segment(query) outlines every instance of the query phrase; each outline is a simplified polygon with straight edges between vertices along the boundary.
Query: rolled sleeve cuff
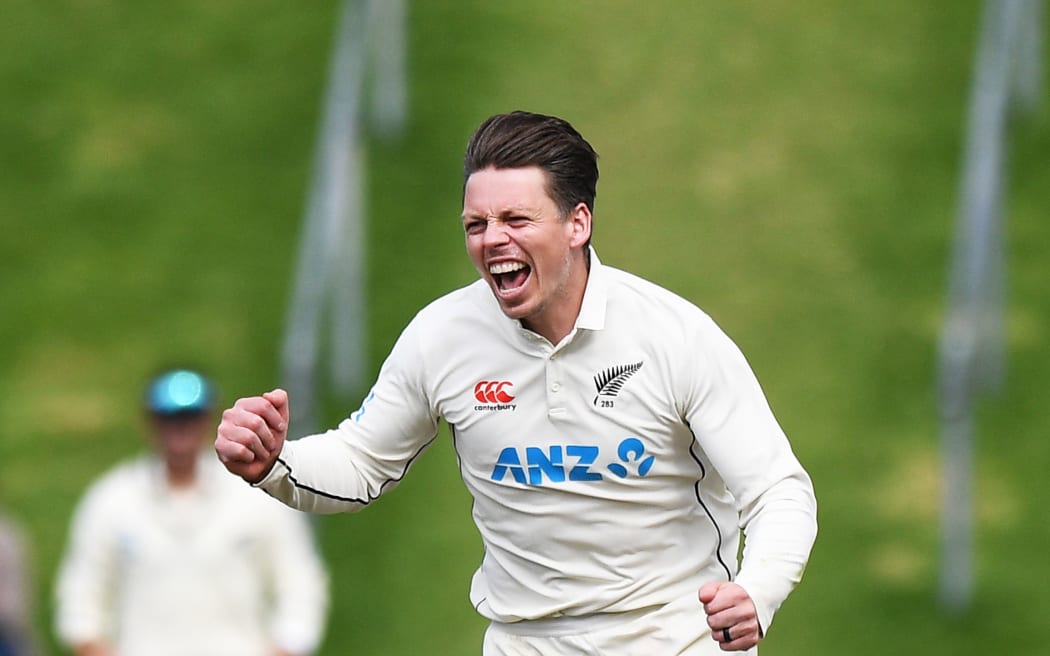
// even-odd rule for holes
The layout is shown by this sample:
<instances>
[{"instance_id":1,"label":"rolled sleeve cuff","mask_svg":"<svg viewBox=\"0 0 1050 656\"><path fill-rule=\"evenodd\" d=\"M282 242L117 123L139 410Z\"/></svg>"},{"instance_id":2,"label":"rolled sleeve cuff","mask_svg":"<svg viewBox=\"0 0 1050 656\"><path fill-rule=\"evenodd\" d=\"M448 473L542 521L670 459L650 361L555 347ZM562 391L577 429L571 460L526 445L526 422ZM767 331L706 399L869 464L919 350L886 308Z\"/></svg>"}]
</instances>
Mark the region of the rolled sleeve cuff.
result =
<instances>
[{"instance_id":1,"label":"rolled sleeve cuff","mask_svg":"<svg viewBox=\"0 0 1050 656\"><path fill-rule=\"evenodd\" d=\"M755 607L761 633L763 636L767 634L775 613L779 609L780 603L772 603L768 595L763 594L762 587L742 576L734 581L743 588L747 592Z\"/></svg>"},{"instance_id":2,"label":"rolled sleeve cuff","mask_svg":"<svg viewBox=\"0 0 1050 656\"><path fill-rule=\"evenodd\" d=\"M257 482L251 483L252 487L261 488L265 490L270 491L288 476L289 471L283 460L279 457L266 475ZM282 457L284 452L282 449Z\"/></svg>"}]
</instances>

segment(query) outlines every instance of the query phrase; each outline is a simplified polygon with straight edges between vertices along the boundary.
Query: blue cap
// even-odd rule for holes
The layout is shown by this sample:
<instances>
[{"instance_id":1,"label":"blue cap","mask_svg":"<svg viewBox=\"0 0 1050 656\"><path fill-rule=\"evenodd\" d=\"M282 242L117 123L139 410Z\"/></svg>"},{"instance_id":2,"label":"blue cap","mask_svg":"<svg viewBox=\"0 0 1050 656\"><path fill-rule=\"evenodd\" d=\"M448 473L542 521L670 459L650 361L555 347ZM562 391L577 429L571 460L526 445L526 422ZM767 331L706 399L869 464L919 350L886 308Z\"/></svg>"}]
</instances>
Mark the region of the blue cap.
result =
<instances>
[{"instance_id":1,"label":"blue cap","mask_svg":"<svg viewBox=\"0 0 1050 656\"><path fill-rule=\"evenodd\" d=\"M211 383L200 374L189 370L174 370L162 374L151 382L147 391L147 406L154 414L167 415L186 413L202 413L211 409L213 402L213 391Z\"/></svg>"}]
</instances>

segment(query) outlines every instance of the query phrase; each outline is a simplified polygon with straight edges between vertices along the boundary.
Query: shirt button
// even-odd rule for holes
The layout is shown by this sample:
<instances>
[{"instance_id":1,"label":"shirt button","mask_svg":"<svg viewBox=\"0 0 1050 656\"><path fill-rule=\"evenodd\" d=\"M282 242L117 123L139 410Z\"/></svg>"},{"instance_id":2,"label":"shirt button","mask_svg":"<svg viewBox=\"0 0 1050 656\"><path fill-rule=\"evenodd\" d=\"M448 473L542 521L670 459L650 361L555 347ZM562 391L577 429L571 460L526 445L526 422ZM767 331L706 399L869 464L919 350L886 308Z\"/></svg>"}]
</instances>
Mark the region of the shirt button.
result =
<instances>
[{"instance_id":1,"label":"shirt button","mask_svg":"<svg viewBox=\"0 0 1050 656\"><path fill-rule=\"evenodd\" d=\"M560 391L561 387L560 383L556 382L552 384L551 388L553 392L557 392Z\"/></svg>"}]
</instances>

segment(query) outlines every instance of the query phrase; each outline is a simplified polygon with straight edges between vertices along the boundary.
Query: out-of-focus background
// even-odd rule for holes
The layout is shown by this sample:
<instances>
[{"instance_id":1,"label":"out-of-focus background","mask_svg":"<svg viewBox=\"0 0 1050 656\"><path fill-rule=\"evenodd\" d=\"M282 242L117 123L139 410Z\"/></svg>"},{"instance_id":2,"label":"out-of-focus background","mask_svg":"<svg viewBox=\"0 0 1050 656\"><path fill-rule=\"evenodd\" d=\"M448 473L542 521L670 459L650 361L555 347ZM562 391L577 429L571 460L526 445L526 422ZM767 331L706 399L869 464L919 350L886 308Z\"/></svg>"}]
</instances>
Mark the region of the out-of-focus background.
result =
<instances>
[{"instance_id":1,"label":"out-of-focus background","mask_svg":"<svg viewBox=\"0 0 1050 656\"><path fill-rule=\"evenodd\" d=\"M594 145L602 157L594 241L603 261L659 282L704 307L746 352L819 495L821 531L804 581L780 612L762 651L779 655L1045 653L1050 643L1048 480L1050 418L1043 401L1050 384L1050 219L1050 105L1011 124L1006 202L1005 386L977 408L974 601L967 611L948 615L938 608L940 453L935 374L980 13L979 2L888 3L877 0L792 2L489 2L408 2L408 117L400 136L367 139L367 360L361 366L370 380L402 327L423 303L474 279L459 228L461 152L472 129L489 114L520 108L566 116ZM0 504L22 522L31 541L37 624L46 651L54 653L50 591L72 508L87 484L114 462L142 448L141 385L159 365L188 362L214 375L226 403L280 384L278 357L340 4L230 0L214 3L7 0L0 28ZM319 539L332 572L333 608L323 654L477 654L484 625L467 600L468 583L482 553L448 439L440 439L397 490L361 514L319 519ZM359 393L328 396L323 419L331 424L358 406Z\"/></svg>"}]
</instances>

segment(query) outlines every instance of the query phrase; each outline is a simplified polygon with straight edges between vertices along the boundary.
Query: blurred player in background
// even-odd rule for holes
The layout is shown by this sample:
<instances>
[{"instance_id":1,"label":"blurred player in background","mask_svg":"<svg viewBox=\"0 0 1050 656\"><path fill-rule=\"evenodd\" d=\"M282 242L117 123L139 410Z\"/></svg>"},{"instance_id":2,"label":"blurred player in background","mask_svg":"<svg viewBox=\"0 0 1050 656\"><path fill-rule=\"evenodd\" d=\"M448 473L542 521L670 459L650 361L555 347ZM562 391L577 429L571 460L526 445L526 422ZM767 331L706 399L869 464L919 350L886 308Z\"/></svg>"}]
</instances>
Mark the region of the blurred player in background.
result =
<instances>
[{"instance_id":1,"label":"blurred player in background","mask_svg":"<svg viewBox=\"0 0 1050 656\"><path fill-rule=\"evenodd\" d=\"M214 390L209 380L193 370L171 370L155 378L147 388L146 401L155 452L116 467L91 486L75 511L67 550L57 578L57 633L76 656L301 656L314 652L321 640L327 605L327 578L307 518L232 477L204 447L213 431Z\"/></svg>"},{"instance_id":2,"label":"blurred player in background","mask_svg":"<svg viewBox=\"0 0 1050 656\"><path fill-rule=\"evenodd\" d=\"M437 434L439 418L448 422L486 553L471 585L471 603L491 622L484 639L485 656L581 654L667 656L753 650L769 629L775 612L801 578L816 532L816 504L810 479L794 455L742 353L705 313L689 302L645 280L602 264L590 244L598 172L596 152L570 124L555 117L516 112L486 119L471 138L465 158L463 224L467 250L482 280L438 299L419 312L399 338L362 406L330 432L286 443L290 403L283 389L240 400L222 416L215 447L227 468L297 508L318 512L357 511L396 485ZM745 538L742 559L737 558L741 528Z\"/></svg>"},{"instance_id":3,"label":"blurred player in background","mask_svg":"<svg viewBox=\"0 0 1050 656\"><path fill-rule=\"evenodd\" d=\"M28 656L34 652L33 632L30 625L31 607L27 580L28 570L23 533L16 523L0 514L0 656Z\"/></svg>"}]
</instances>

